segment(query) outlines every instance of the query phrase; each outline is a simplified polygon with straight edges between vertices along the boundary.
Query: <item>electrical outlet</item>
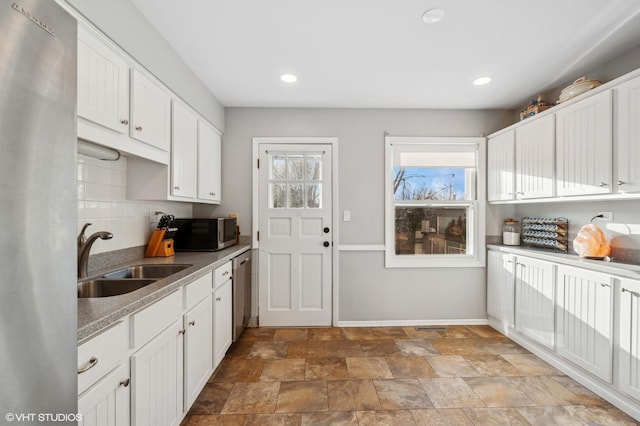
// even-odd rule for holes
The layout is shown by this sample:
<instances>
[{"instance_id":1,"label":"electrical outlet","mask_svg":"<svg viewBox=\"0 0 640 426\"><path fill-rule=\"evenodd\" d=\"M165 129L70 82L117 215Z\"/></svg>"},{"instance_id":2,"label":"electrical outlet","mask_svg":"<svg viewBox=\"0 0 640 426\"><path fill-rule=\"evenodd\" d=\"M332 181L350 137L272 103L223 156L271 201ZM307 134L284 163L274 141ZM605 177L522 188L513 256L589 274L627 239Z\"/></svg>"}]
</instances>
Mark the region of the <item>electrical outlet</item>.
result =
<instances>
[{"instance_id":1,"label":"electrical outlet","mask_svg":"<svg viewBox=\"0 0 640 426\"><path fill-rule=\"evenodd\" d=\"M599 220L604 221L613 221L613 212L598 212L596 216L598 216L602 215L602 217L598 217Z\"/></svg>"}]
</instances>

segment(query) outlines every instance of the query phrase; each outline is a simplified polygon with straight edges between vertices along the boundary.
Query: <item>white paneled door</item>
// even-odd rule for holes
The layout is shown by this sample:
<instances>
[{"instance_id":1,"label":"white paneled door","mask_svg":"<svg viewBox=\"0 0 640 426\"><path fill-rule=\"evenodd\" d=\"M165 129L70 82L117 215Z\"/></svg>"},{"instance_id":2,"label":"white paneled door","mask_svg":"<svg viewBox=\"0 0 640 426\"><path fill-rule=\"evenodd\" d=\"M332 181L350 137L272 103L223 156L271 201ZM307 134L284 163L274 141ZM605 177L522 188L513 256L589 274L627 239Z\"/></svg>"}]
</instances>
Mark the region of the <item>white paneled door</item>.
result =
<instances>
[{"instance_id":1,"label":"white paneled door","mask_svg":"<svg viewBox=\"0 0 640 426\"><path fill-rule=\"evenodd\" d=\"M332 146L328 144L259 144L258 190L259 194L259 321L261 326L331 326L332 310L331 294L332 284Z\"/></svg>"}]
</instances>

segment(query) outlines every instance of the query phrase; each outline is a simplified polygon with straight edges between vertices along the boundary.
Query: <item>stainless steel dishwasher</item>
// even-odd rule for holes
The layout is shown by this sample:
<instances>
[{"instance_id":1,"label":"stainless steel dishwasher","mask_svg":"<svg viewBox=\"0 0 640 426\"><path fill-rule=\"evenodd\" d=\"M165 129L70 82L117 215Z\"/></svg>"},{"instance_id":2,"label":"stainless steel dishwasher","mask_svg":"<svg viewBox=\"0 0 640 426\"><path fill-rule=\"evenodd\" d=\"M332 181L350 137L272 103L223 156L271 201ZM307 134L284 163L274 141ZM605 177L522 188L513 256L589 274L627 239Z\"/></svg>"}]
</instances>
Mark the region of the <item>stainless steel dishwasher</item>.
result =
<instances>
[{"instance_id":1,"label":"stainless steel dishwasher","mask_svg":"<svg viewBox=\"0 0 640 426\"><path fill-rule=\"evenodd\" d=\"M251 250L233 258L233 341L236 341L247 325L251 315Z\"/></svg>"}]
</instances>

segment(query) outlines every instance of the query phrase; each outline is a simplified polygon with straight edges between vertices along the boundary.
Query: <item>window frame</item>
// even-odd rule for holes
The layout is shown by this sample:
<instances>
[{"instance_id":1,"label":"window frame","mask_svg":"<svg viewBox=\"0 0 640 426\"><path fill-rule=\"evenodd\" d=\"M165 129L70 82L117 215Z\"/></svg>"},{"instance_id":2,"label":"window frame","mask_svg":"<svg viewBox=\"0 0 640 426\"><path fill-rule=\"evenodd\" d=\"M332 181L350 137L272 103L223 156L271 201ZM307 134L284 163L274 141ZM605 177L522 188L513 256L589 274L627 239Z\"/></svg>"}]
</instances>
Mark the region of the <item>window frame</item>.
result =
<instances>
[{"instance_id":1,"label":"window frame","mask_svg":"<svg viewBox=\"0 0 640 426\"><path fill-rule=\"evenodd\" d=\"M485 219L486 197L486 140L482 137L419 137L385 136L385 268L457 267L485 267ZM476 178L475 199L467 200L410 200L396 201L393 188L394 168L394 146L406 146L405 151L410 151L411 145L420 146L420 151L425 151L431 146L440 148L448 146L475 149L476 157ZM436 254L420 255L396 255L395 250L395 232L396 208L398 204L406 205L411 204L417 207L434 206L471 206L471 218L467 217L469 232L467 232L467 247L471 247L473 254L457 255Z\"/></svg>"}]
</instances>

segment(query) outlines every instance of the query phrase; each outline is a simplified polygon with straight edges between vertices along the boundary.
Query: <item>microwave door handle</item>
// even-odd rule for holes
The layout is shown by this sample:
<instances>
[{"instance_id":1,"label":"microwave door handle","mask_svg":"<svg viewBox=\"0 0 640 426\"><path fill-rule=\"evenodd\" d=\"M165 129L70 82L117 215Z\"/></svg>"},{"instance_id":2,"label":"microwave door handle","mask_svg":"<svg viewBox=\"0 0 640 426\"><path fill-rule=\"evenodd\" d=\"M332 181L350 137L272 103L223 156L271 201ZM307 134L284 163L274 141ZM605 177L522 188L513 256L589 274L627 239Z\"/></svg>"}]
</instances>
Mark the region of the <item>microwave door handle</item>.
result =
<instances>
[{"instance_id":1,"label":"microwave door handle","mask_svg":"<svg viewBox=\"0 0 640 426\"><path fill-rule=\"evenodd\" d=\"M223 221L219 221L218 224L218 242L219 244L223 244L224 242L224 223Z\"/></svg>"}]
</instances>

